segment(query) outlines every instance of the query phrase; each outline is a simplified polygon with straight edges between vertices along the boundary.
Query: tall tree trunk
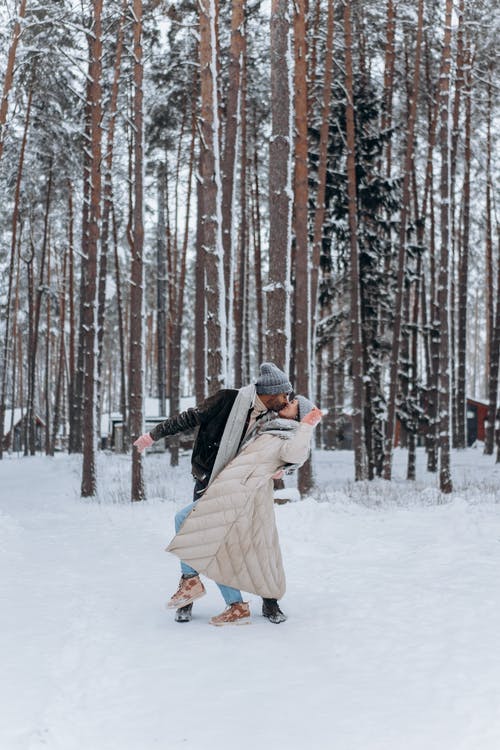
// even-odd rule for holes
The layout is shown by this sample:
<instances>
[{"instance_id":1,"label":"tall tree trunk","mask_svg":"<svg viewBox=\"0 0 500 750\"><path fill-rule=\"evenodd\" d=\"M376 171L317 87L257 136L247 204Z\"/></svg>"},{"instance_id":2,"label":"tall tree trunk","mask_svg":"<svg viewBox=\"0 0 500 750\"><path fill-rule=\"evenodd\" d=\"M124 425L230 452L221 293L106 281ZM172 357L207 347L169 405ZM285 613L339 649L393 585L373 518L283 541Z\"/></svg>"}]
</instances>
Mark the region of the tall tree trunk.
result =
<instances>
[{"instance_id":1,"label":"tall tree trunk","mask_svg":"<svg viewBox=\"0 0 500 750\"><path fill-rule=\"evenodd\" d=\"M24 125L24 129L19 158L14 196L14 204L12 217L11 246L7 292L3 348L2 357L2 370L0 394L0 459L3 459L3 438L5 426L6 391L7 373L9 362L10 328L11 303L15 263L17 234L19 219L20 193L28 131L29 127L32 98L32 89L30 89L28 97L27 107Z\"/></svg>"},{"instance_id":2,"label":"tall tree trunk","mask_svg":"<svg viewBox=\"0 0 500 750\"><path fill-rule=\"evenodd\" d=\"M126 0L124 0L122 14L119 22L115 55L112 85L109 106L106 145L104 156L104 173L103 196L102 223L99 263L98 301L97 324L97 342L98 346L97 365L97 391L96 395L97 409L97 424L100 425L101 415L102 367L106 303L106 287L108 271L108 263L111 211L113 200L112 169L114 148L114 143L121 65L124 37L124 25L127 8Z\"/></svg>"},{"instance_id":3,"label":"tall tree trunk","mask_svg":"<svg viewBox=\"0 0 500 750\"><path fill-rule=\"evenodd\" d=\"M19 40L22 31L21 26L21 21L25 16L27 0L21 0L16 20L14 24L11 43L9 48L1 102L0 103L0 162L2 158L4 142L5 128L7 119L9 94L12 87L14 74L17 50Z\"/></svg>"},{"instance_id":4,"label":"tall tree trunk","mask_svg":"<svg viewBox=\"0 0 500 750\"><path fill-rule=\"evenodd\" d=\"M381 122L381 129L383 134L392 127L392 125L395 61L396 60L395 49L395 33L396 11L393 0L388 0L387 5L386 38L384 73L384 93L383 108ZM387 138L386 151L386 175L390 178L392 169L392 135Z\"/></svg>"},{"instance_id":5,"label":"tall tree trunk","mask_svg":"<svg viewBox=\"0 0 500 750\"><path fill-rule=\"evenodd\" d=\"M485 209L486 229L485 235L486 265L486 295L485 299L486 321L486 339L485 362L491 363L491 345L493 336L494 318L493 260L492 219L491 170L491 158L492 150L491 146L492 92L491 70L490 69L487 91L486 149L486 205ZM485 453L491 453L493 444L491 437L487 434L487 444L485 448ZM485 392L489 393L488 378L488 364L485 370Z\"/></svg>"},{"instance_id":6,"label":"tall tree trunk","mask_svg":"<svg viewBox=\"0 0 500 750\"><path fill-rule=\"evenodd\" d=\"M81 493L82 497L95 496L97 487L96 472L96 446L95 397L96 361L95 355L97 314L96 305L96 293L97 259L100 229L101 211L101 149L102 131L101 127L102 111L102 0L93 0L93 25L90 46L91 59L89 96L91 133L90 197L87 257L82 266L84 277L84 298L82 314L83 342L83 406L82 413L83 435L83 456Z\"/></svg>"},{"instance_id":7,"label":"tall tree trunk","mask_svg":"<svg viewBox=\"0 0 500 750\"><path fill-rule=\"evenodd\" d=\"M472 64L471 55L467 53L468 60L464 94L465 104L464 171L462 221L462 233L460 247L458 281L458 356L457 379L457 447L465 449L467 445L466 370L467 358L467 331L468 289L469 275L468 271L470 231L471 141L471 122L472 102L471 69Z\"/></svg>"},{"instance_id":8,"label":"tall tree trunk","mask_svg":"<svg viewBox=\"0 0 500 750\"><path fill-rule=\"evenodd\" d=\"M91 174L92 162L91 151L87 146L83 151L83 192L81 230L81 260L79 302L79 329L74 386L72 390L74 402L72 409L73 418L70 424L70 452L82 452L83 437L82 433L83 425L84 372L85 344L84 311L86 288L86 273L84 269L88 259L88 247L90 231L89 227L90 207ZM91 93L93 59L92 52L92 44L89 37L89 63L86 92L84 139L87 144L91 143L92 133L91 110Z\"/></svg>"},{"instance_id":9,"label":"tall tree trunk","mask_svg":"<svg viewBox=\"0 0 500 750\"><path fill-rule=\"evenodd\" d=\"M218 33L216 21L216 9L214 0L200 0L199 6L200 20L201 127L200 159L201 205L204 249L207 257L205 265L206 326L207 332L207 381L209 395L217 392L226 381L226 332L227 320L226 316L221 217L222 188L221 184L219 146L219 117L217 83L217 43Z\"/></svg>"},{"instance_id":10,"label":"tall tree trunk","mask_svg":"<svg viewBox=\"0 0 500 750\"><path fill-rule=\"evenodd\" d=\"M133 249L131 267L130 310L129 410L130 438L132 442L142 433L144 420L143 407L143 251L144 238L143 217L143 143L144 139L143 126L143 62L142 39L142 0L134 0L133 4L134 20L133 24L134 54L134 90L133 113L134 139L134 199L133 222ZM131 501L140 501L145 499L145 492L142 454L133 447L132 464Z\"/></svg>"},{"instance_id":11,"label":"tall tree trunk","mask_svg":"<svg viewBox=\"0 0 500 750\"><path fill-rule=\"evenodd\" d=\"M187 266L187 256L189 233L189 226L191 214L192 180L194 166L196 129L196 115L193 110L191 129L191 141L190 145L186 205L186 213L183 239L180 258L180 267L176 269L176 307L173 311L171 352L170 361L170 416L180 412L181 386L181 350L186 276ZM177 466L179 462L179 441L178 436L170 437L170 453L172 466Z\"/></svg>"},{"instance_id":12,"label":"tall tree trunk","mask_svg":"<svg viewBox=\"0 0 500 750\"><path fill-rule=\"evenodd\" d=\"M203 215L203 188L200 178L197 182L197 224L196 247L195 282L196 293L195 298L195 351L194 355L195 383L195 392L196 402L200 403L204 400L206 393L206 338L205 317L206 313L205 284L206 275L205 270L207 255L205 251ZM201 148L200 144L200 165L201 163Z\"/></svg>"},{"instance_id":13,"label":"tall tree trunk","mask_svg":"<svg viewBox=\"0 0 500 750\"><path fill-rule=\"evenodd\" d=\"M51 375L50 371L51 367L51 293L51 241L49 240L47 251L47 275L46 286L47 290L46 299L46 326L45 349L44 398L45 396L45 454L50 456L51 450L51 394L49 384L51 381Z\"/></svg>"},{"instance_id":14,"label":"tall tree trunk","mask_svg":"<svg viewBox=\"0 0 500 750\"><path fill-rule=\"evenodd\" d=\"M256 116L254 111L254 134L253 145L254 153L253 158L254 180L254 187L252 191L252 222L254 245L254 260L253 267L255 278L256 312L257 314L257 356L259 364L263 362L264 350L264 336L263 332L264 324L264 311L262 283L262 256L261 233L261 216L259 192L259 167L257 141L257 126L255 120Z\"/></svg>"},{"instance_id":15,"label":"tall tree trunk","mask_svg":"<svg viewBox=\"0 0 500 750\"><path fill-rule=\"evenodd\" d=\"M231 41L229 55L229 80L226 104L226 124L223 156L221 167L223 180L222 185L222 239L224 251L224 275L226 294L226 316L228 321L232 313L233 291L233 270L237 244L237 231L233 224L233 217L235 210L235 187L237 167L237 150L239 123L241 119L241 79L245 40L244 26L245 22L245 10L246 0L232 0L231 23Z\"/></svg>"},{"instance_id":16,"label":"tall tree trunk","mask_svg":"<svg viewBox=\"0 0 500 750\"><path fill-rule=\"evenodd\" d=\"M308 138L307 115L307 59L306 0L298 0L295 6L294 27L295 67L295 137L294 231L296 247L295 262L295 314L294 323L295 345L295 385L298 392L309 397L311 386L311 327L310 323L311 303L310 263L308 241ZM298 485L301 496L311 491L313 483L311 460L308 460L299 471Z\"/></svg>"},{"instance_id":17,"label":"tall tree trunk","mask_svg":"<svg viewBox=\"0 0 500 750\"><path fill-rule=\"evenodd\" d=\"M43 282L45 274L45 263L48 240L50 207L52 195L52 184L53 180L52 163L49 168L44 216L44 224L40 264L38 286L34 302L33 334L29 351L31 360L28 402L27 416L29 436L29 449L31 455L35 455L36 449L35 402L36 368L42 299L44 289Z\"/></svg>"},{"instance_id":18,"label":"tall tree trunk","mask_svg":"<svg viewBox=\"0 0 500 750\"><path fill-rule=\"evenodd\" d=\"M247 292L248 284L247 271L248 249L247 200L247 158L247 81L245 28L243 27L244 42L242 52L241 67L240 114L241 141L240 152L240 219L238 245L237 276L234 297L234 386L240 389L247 376L244 365L246 349L247 329L246 322L248 309L247 304Z\"/></svg>"},{"instance_id":19,"label":"tall tree trunk","mask_svg":"<svg viewBox=\"0 0 500 750\"><path fill-rule=\"evenodd\" d=\"M441 245L439 275L438 297L440 328L439 388L440 460L440 488L443 493L449 493L453 490L450 469L450 358L449 353L450 331L449 319L450 303L450 231L451 227L450 216L450 186L449 117L450 91L451 43L452 0L447 0L443 52L443 72L441 77L439 91L440 113L440 139L441 161L440 196L441 201L440 214Z\"/></svg>"},{"instance_id":20,"label":"tall tree trunk","mask_svg":"<svg viewBox=\"0 0 500 750\"><path fill-rule=\"evenodd\" d=\"M157 276L156 284L157 300L157 379L159 416L166 416L166 372L167 368L166 347L167 313L167 280L165 208L166 196L165 192L166 164L160 163L157 170L157 186L158 194L157 203L158 207L157 226L157 256L156 260Z\"/></svg>"},{"instance_id":21,"label":"tall tree trunk","mask_svg":"<svg viewBox=\"0 0 500 750\"><path fill-rule=\"evenodd\" d=\"M318 321L318 285L320 260L323 237L326 203L326 181L328 153L327 154L332 90L333 68L334 4L333 0L328 0L328 7L325 68L323 84L322 108L318 160L318 185L314 218L313 241L311 276L311 307L312 341L315 341L316 326Z\"/></svg>"},{"instance_id":22,"label":"tall tree trunk","mask_svg":"<svg viewBox=\"0 0 500 750\"><path fill-rule=\"evenodd\" d=\"M344 29L345 63L347 163L348 208L350 253L350 299L352 354L352 379L353 383L352 406L352 435L355 460L355 480L362 480L366 478L366 458L364 448L363 419L363 361L361 319L359 256L357 218L356 160L352 51L351 0L344 0Z\"/></svg>"},{"instance_id":23,"label":"tall tree trunk","mask_svg":"<svg viewBox=\"0 0 500 750\"><path fill-rule=\"evenodd\" d=\"M122 418L123 433L122 446L122 451L127 453L128 447L128 429L127 406L126 365L125 358L126 360L125 328L122 295L122 289L118 245L117 230L115 213L112 206L113 241L114 255L115 277L117 300L118 325L120 360L120 410Z\"/></svg>"},{"instance_id":24,"label":"tall tree trunk","mask_svg":"<svg viewBox=\"0 0 500 750\"><path fill-rule=\"evenodd\" d=\"M65 342L66 294L66 275L67 255L65 252L63 260L63 265L59 283L59 342L57 362L56 389L55 387L53 419L50 448L50 454L54 455L60 424L61 416L61 403L62 393L64 386L64 375L66 352Z\"/></svg>"},{"instance_id":25,"label":"tall tree trunk","mask_svg":"<svg viewBox=\"0 0 500 750\"><path fill-rule=\"evenodd\" d=\"M268 283L266 287L267 301L266 356L287 371L290 357L291 326L290 316L291 231L292 205L291 201L292 189L291 147L293 138L292 134L291 93L289 0L271 0L271 106L272 130L269 148L269 264Z\"/></svg>"},{"instance_id":26,"label":"tall tree trunk","mask_svg":"<svg viewBox=\"0 0 500 750\"><path fill-rule=\"evenodd\" d=\"M75 381L75 314L74 291L74 244L73 187L71 181L68 179L68 291L69 313L69 348L67 389L68 405L69 436L68 439L68 452L72 452L74 449L72 442L72 435L74 435L74 417L75 399L74 395Z\"/></svg>"},{"instance_id":27,"label":"tall tree trunk","mask_svg":"<svg viewBox=\"0 0 500 750\"><path fill-rule=\"evenodd\" d=\"M403 301L405 289L405 275L408 239L407 234L408 214L410 203L410 190L416 119L419 84L423 26L423 0L419 0L417 33L413 82L409 107L409 117L407 129L407 136L400 219L396 298L390 370L390 387L387 423L386 427L383 474L385 479L390 479L392 471L392 458L399 383L400 356L402 341L402 327Z\"/></svg>"}]
</instances>

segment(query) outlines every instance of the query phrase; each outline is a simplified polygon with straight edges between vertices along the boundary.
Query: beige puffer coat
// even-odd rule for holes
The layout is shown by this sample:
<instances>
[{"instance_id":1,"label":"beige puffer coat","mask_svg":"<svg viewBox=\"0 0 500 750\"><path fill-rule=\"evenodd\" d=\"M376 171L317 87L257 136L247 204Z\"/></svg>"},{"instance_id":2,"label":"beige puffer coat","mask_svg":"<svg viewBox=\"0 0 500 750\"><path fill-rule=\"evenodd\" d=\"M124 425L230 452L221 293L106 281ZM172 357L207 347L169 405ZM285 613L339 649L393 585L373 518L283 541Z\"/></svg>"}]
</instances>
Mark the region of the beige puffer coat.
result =
<instances>
[{"instance_id":1,"label":"beige puffer coat","mask_svg":"<svg viewBox=\"0 0 500 750\"><path fill-rule=\"evenodd\" d=\"M272 475L286 464L303 464L309 453L313 427L303 423L293 423L295 434L288 440L275 434L263 433L248 444L224 469L208 488L167 548L194 569L219 583L256 594L262 597L280 599L285 591L285 578L274 512Z\"/></svg>"}]
</instances>

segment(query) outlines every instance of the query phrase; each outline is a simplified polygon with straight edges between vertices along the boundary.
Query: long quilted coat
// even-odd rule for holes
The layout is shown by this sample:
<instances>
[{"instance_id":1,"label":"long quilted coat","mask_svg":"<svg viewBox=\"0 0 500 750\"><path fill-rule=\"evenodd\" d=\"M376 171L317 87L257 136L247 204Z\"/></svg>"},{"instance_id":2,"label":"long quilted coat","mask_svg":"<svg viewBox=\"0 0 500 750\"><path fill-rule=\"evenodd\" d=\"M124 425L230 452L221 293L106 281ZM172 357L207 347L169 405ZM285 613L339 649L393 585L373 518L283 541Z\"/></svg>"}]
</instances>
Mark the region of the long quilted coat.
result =
<instances>
[{"instance_id":1,"label":"long quilted coat","mask_svg":"<svg viewBox=\"0 0 500 750\"><path fill-rule=\"evenodd\" d=\"M268 598L280 599L285 591L285 578L274 512L272 475L286 464L302 464L308 456L313 428L305 423L294 423L294 435L288 440L274 434L264 433L251 442L227 465L202 496L167 549L196 570L217 582Z\"/></svg>"}]
</instances>

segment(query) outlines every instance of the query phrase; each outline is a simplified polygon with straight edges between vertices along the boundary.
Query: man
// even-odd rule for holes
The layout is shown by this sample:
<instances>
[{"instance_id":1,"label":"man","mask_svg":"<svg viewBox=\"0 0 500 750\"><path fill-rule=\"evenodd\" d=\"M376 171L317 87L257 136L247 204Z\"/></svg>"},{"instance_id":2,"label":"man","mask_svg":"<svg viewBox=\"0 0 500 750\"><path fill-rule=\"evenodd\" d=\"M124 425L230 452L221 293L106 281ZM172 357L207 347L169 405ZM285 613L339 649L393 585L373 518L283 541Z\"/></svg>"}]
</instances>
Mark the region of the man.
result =
<instances>
[{"instance_id":1,"label":"man","mask_svg":"<svg viewBox=\"0 0 500 750\"><path fill-rule=\"evenodd\" d=\"M286 406L292 387L285 373L270 361L260 365L260 374L254 384L238 389L222 389L199 405L169 418L155 427L152 431L139 437L134 444L140 451L167 436L198 428L191 459L193 475L195 479L193 502L198 500L210 483L238 452L244 438L253 428L257 422L270 412L277 412ZM263 599L262 614L275 624L283 622L286 618L275 599ZM192 602L176 610L176 622L188 622L191 618ZM188 577L183 574L180 585Z\"/></svg>"}]
</instances>

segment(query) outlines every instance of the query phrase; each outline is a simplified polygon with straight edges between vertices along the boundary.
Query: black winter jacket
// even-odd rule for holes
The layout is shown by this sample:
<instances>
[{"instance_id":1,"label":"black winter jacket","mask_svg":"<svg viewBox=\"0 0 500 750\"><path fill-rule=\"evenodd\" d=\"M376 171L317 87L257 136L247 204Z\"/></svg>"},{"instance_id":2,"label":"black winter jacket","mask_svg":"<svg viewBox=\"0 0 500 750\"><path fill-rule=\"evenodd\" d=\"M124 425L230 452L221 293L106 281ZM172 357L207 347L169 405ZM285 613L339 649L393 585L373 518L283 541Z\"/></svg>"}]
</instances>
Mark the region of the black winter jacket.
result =
<instances>
[{"instance_id":1,"label":"black winter jacket","mask_svg":"<svg viewBox=\"0 0 500 750\"><path fill-rule=\"evenodd\" d=\"M211 474L224 430L231 410L238 393L237 389L222 389L199 405L169 418L155 427L150 433L151 437L156 441L167 436L198 428L192 454L192 472L195 478L203 482L207 482ZM251 408L247 418L247 425L250 414ZM245 426L242 435L247 431Z\"/></svg>"}]
</instances>

